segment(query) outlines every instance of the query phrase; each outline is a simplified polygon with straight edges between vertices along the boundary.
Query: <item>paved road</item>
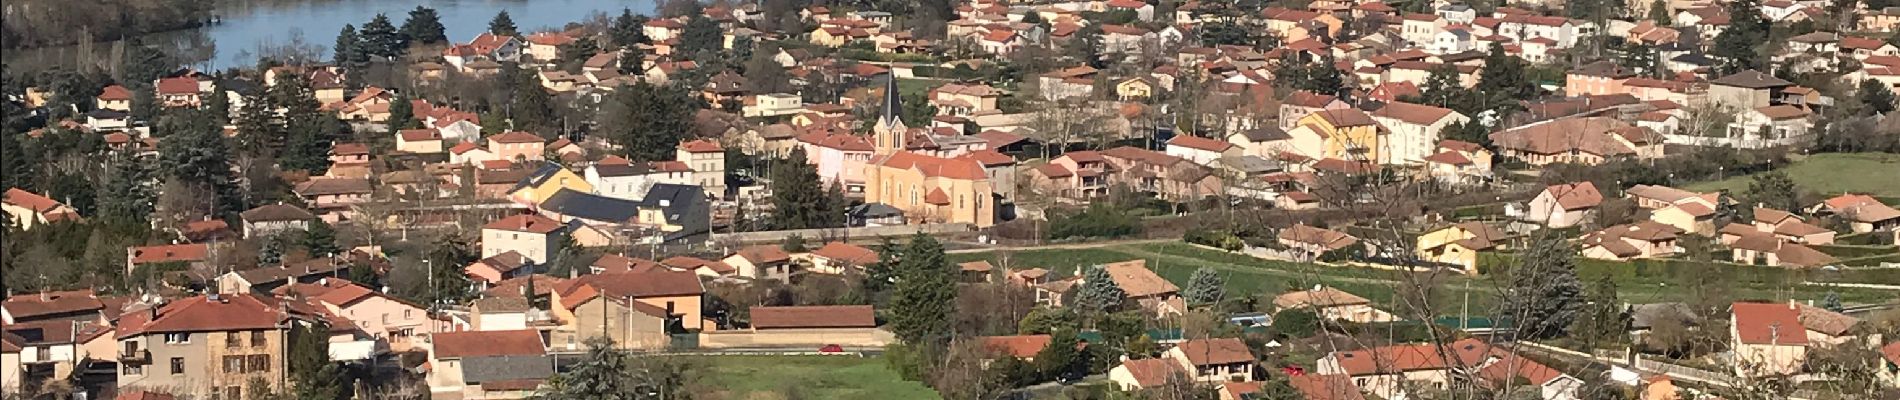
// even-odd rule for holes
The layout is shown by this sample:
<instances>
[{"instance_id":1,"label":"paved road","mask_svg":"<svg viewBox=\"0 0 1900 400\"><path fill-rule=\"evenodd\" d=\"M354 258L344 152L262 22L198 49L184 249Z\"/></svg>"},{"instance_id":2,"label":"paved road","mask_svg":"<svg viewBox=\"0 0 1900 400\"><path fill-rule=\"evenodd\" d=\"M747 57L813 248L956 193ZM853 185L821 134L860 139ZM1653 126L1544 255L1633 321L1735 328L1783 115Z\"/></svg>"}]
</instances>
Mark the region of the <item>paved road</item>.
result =
<instances>
[{"instance_id":1,"label":"paved road","mask_svg":"<svg viewBox=\"0 0 1900 400\"><path fill-rule=\"evenodd\" d=\"M949 250L945 253L953 254L976 253L1003 251L1045 250L1062 249L1083 249L1136 244L1145 244L1179 242L1180 239L1150 239L1128 240L1107 241L1076 243L1050 244L1029 246L997 246L966 249ZM988 246L982 244L957 242L974 246Z\"/></svg>"}]
</instances>

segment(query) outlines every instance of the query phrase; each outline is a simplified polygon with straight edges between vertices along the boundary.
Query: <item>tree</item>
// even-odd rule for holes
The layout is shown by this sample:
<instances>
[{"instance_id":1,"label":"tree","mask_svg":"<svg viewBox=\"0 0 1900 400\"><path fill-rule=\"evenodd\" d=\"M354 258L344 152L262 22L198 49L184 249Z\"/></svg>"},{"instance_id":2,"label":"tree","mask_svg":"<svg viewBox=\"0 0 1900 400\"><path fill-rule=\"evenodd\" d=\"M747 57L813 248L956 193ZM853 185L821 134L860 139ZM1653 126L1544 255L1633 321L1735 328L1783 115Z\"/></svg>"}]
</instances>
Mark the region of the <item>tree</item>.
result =
<instances>
[{"instance_id":1,"label":"tree","mask_svg":"<svg viewBox=\"0 0 1900 400\"><path fill-rule=\"evenodd\" d=\"M136 121L151 122L156 118L159 112L159 108L153 87L149 86L137 86L129 89L132 93L132 98L130 101L130 117Z\"/></svg>"},{"instance_id":2,"label":"tree","mask_svg":"<svg viewBox=\"0 0 1900 400\"><path fill-rule=\"evenodd\" d=\"M778 162L778 167L771 170L772 201L776 211L773 215L772 222L773 229L807 229L828 227L826 219L822 214L825 209L826 196L814 166L807 162L807 156L802 149L793 149L788 158Z\"/></svg>"},{"instance_id":3,"label":"tree","mask_svg":"<svg viewBox=\"0 0 1900 400\"><path fill-rule=\"evenodd\" d=\"M122 152L115 152L107 157L107 165L109 169L106 179L99 187L99 218L115 224L145 225L147 220L153 209L157 196L151 184L153 180L152 172L147 165L134 155Z\"/></svg>"},{"instance_id":4,"label":"tree","mask_svg":"<svg viewBox=\"0 0 1900 400\"><path fill-rule=\"evenodd\" d=\"M519 33L514 22L509 14L506 10L502 10L488 23L488 32L496 35L509 36L515 36Z\"/></svg>"},{"instance_id":5,"label":"tree","mask_svg":"<svg viewBox=\"0 0 1900 400\"><path fill-rule=\"evenodd\" d=\"M341 254L341 250L337 243L334 230L329 224L319 219L311 222L301 242L301 246L306 249L311 256L332 256Z\"/></svg>"},{"instance_id":6,"label":"tree","mask_svg":"<svg viewBox=\"0 0 1900 400\"><path fill-rule=\"evenodd\" d=\"M1105 266L1101 265L1088 266L1083 275L1083 284L1073 301L1075 307L1090 313L1100 314L1113 312L1119 309L1125 297L1126 293L1111 277Z\"/></svg>"},{"instance_id":7,"label":"tree","mask_svg":"<svg viewBox=\"0 0 1900 400\"><path fill-rule=\"evenodd\" d=\"M531 131L539 134L551 140L558 132L559 127L555 126L554 102L551 96L541 84L535 72L527 69L515 69L511 80L514 94L509 104L509 120L517 129Z\"/></svg>"},{"instance_id":8,"label":"tree","mask_svg":"<svg viewBox=\"0 0 1900 400\"><path fill-rule=\"evenodd\" d=\"M1480 72L1479 81L1476 87L1477 92L1505 98L1513 100L1531 98L1539 91L1536 85L1530 81L1525 71L1526 63L1521 59L1504 53L1502 46L1493 44L1485 58L1485 63Z\"/></svg>"},{"instance_id":9,"label":"tree","mask_svg":"<svg viewBox=\"0 0 1900 400\"><path fill-rule=\"evenodd\" d=\"M22 135L12 132L0 133L0 153L4 153L6 157L0 157L0 186L20 188L26 190L33 190L35 186L33 182L36 175L34 157L24 149L19 140Z\"/></svg>"},{"instance_id":10,"label":"tree","mask_svg":"<svg viewBox=\"0 0 1900 400\"><path fill-rule=\"evenodd\" d=\"M1224 278L1216 271L1209 267L1201 267L1194 272L1189 281L1188 287L1181 293L1189 304L1212 304L1218 302L1224 296Z\"/></svg>"},{"instance_id":11,"label":"tree","mask_svg":"<svg viewBox=\"0 0 1900 400\"><path fill-rule=\"evenodd\" d=\"M1786 211L1793 211L1801 209L1798 197L1798 189L1795 183L1786 173L1779 171L1774 171L1755 175L1744 193L1743 197L1761 207L1770 208Z\"/></svg>"},{"instance_id":12,"label":"tree","mask_svg":"<svg viewBox=\"0 0 1900 400\"><path fill-rule=\"evenodd\" d=\"M687 21L680 35L679 44L682 54L691 55L698 54L702 51L718 51L723 49L723 35L716 22L701 14L694 16Z\"/></svg>"},{"instance_id":13,"label":"tree","mask_svg":"<svg viewBox=\"0 0 1900 400\"><path fill-rule=\"evenodd\" d=\"M1623 305L1618 298L1617 288L1612 278L1608 275L1604 275L1594 282L1587 294L1588 302L1584 311L1576 321L1571 329L1572 334L1598 343L1597 346L1601 346L1605 343L1620 343L1628 331L1629 325L1628 317L1624 312Z\"/></svg>"},{"instance_id":14,"label":"tree","mask_svg":"<svg viewBox=\"0 0 1900 400\"><path fill-rule=\"evenodd\" d=\"M1054 333L1050 342L1034 356L1034 362L1036 369L1044 379L1060 379L1064 376L1080 372L1086 372L1086 363L1082 362L1083 355L1077 348L1080 341L1076 336L1076 331L1060 331Z\"/></svg>"},{"instance_id":15,"label":"tree","mask_svg":"<svg viewBox=\"0 0 1900 400\"><path fill-rule=\"evenodd\" d=\"M1716 36L1710 54L1721 61L1720 70L1723 74L1730 74L1749 69L1761 69L1765 63L1758 47L1767 41L1770 31L1770 24L1761 13L1759 7L1759 0L1737 0L1726 3L1727 15L1731 16L1729 25Z\"/></svg>"},{"instance_id":16,"label":"tree","mask_svg":"<svg viewBox=\"0 0 1900 400\"><path fill-rule=\"evenodd\" d=\"M391 22L386 15L379 13L369 22L364 25L360 31L362 53L368 56L386 59L392 58L401 54L405 48L402 35Z\"/></svg>"},{"instance_id":17,"label":"tree","mask_svg":"<svg viewBox=\"0 0 1900 400\"><path fill-rule=\"evenodd\" d=\"M628 9L623 8L623 12L615 18L609 34L612 44L618 48L628 48L647 43L651 40L646 36L642 28L647 21L646 17L634 14Z\"/></svg>"},{"instance_id":18,"label":"tree","mask_svg":"<svg viewBox=\"0 0 1900 400\"><path fill-rule=\"evenodd\" d=\"M1576 252L1572 245L1558 234L1545 231L1535 237L1531 246L1521 257L1518 264L1509 273L1511 285L1503 300L1507 316L1518 322L1520 334L1530 338L1550 338L1563 336L1582 311L1584 306L1582 285L1577 277L1573 258Z\"/></svg>"},{"instance_id":19,"label":"tree","mask_svg":"<svg viewBox=\"0 0 1900 400\"><path fill-rule=\"evenodd\" d=\"M1843 312L1845 308L1840 295L1836 292L1830 290L1822 300L1822 308L1837 313Z\"/></svg>"},{"instance_id":20,"label":"tree","mask_svg":"<svg viewBox=\"0 0 1900 400\"><path fill-rule=\"evenodd\" d=\"M422 127L422 122L415 117L413 101L401 92L397 92L390 101L389 110L390 115L387 121L388 131L392 133L407 129L414 129Z\"/></svg>"},{"instance_id":21,"label":"tree","mask_svg":"<svg viewBox=\"0 0 1900 400\"><path fill-rule=\"evenodd\" d=\"M244 210L243 199L233 178L229 151L222 134L222 128L217 126L201 111L182 111L174 114L165 125L174 132L165 138L168 145L159 147L161 164L168 167L167 176L188 187L211 195L206 215L212 215L221 218L233 217L238 212Z\"/></svg>"},{"instance_id":22,"label":"tree","mask_svg":"<svg viewBox=\"0 0 1900 400\"><path fill-rule=\"evenodd\" d=\"M286 250L282 239L277 236L270 236L265 238L260 246L258 257L259 264L263 266L274 266L283 264L283 256Z\"/></svg>"},{"instance_id":23,"label":"tree","mask_svg":"<svg viewBox=\"0 0 1900 400\"><path fill-rule=\"evenodd\" d=\"M463 267L477 260L478 256L463 239L451 236L445 236L438 239L424 255L431 279L431 285L420 297L431 305L440 304L459 304L473 296L467 275L462 272Z\"/></svg>"},{"instance_id":24,"label":"tree","mask_svg":"<svg viewBox=\"0 0 1900 400\"><path fill-rule=\"evenodd\" d=\"M349 65L355 62L363 49L362 41L354 24L345 24L341 29L332 48L332 62L338 65Z\"/></svg>"},{"instance_id":25,"label":"tree","mask_svg":"<svg viewBox=\"0 0 1900 400\"><path fill-rule=\"evenodd\" d=\"M638 82L615 92L610 102L603 106L601 118L606 141L621 147L623 156L635 161L650 161L671 160L674 155L674 148L685 139L692 126L690 119L700 103L689 95L685 89L675 86L657 86L643 82Z\"/></svg>"},{"instance_id":26,"label":"tree","mask_svg":"<svg viewBox=\"0 0 1900 400\"><path fill-rule=\"evenodd\" d=\"M943 247L937 240L919 232L904 249L896 269L896 280L890 307L890 325L898 337L907 343L922 344L942 344L950 339L950 316L954 314L956 294L955 272L945 258Z\"/></svg>"},{"instance_id":27,"label":"tree","mask_svg":"<svg viewBox=\"0 0 1900 400\"><path fill-rule=\"evenodd\" d=\"M299 324L290 330L288 357L287 363L294 392L294 398L298 400L338 400L345 394L343 376L339 366L331 360L328 350L327 324L320 321L309 323Z\"/></svg>"},{"instance_id":28,"label":"tree","mask_svg":"<svg viewBox=\"0 0 1900 400\"><path fill-rule=\"evenodd\" d=\"M1868 79L1861 82L1856 93L1856 100L1865 107L1865 112L1875 115L1884 115L1895 110L1895 95L1886 85L1872 79Z\"/></svg>"},{"instance_id":29,"label":"tree","mask_svg":"<svg viewBox=\"0 0 1900 400\"><path fill-rule=\"evenodd\" d=\"M1303 338L1310 337L1319 331L1322 321L1311 308L1302 307L1282 310L1274 315L1272 327L1276 332L1291 338Z\"/></svg>"},{"instance_id":30,"label":"tree","mask_svg":"<svg viewBox=\"0 0 1900 400\"><path fill-rule=\"evenodd\" d=\"M1103 45L1102 30L1098 24L1088 24L1075 32L1070 40L1063 49L1063 55L1073 60L1078 61L1095 68L1104 68L1108 65L1101 55Z\"/></svg>"},{"instance_id":31,"label":"tree","mask_svg":"<svg viewBox=\"0 0 1900 400\"><path fill-rule=\"evenodd\" d=\"M1650 3L1647 15L1647 19L1653 21L1660 26L1672 26L1673 24L1669 6L1667 1L1663 0L1654 0Z\"/></svg>"},{"instance_id":32,"label":"tree","mask_svg":"<svg viewBox=\"0 0 1900 400\"><path fill-rule=\"evenodd\" d=\"M407 38L409 42L430 45L447 41L444 27L435 9L419 5L408 13L408 17L401 29L403 36Z\"/></svg>"},{"instance_id":33,"label":"tree","mask_svg":"<svg viewBox=\"0 0 1900 400\"><path fill-rule=\"evenodd\" d=\"M334 114L322 112L307 79L299 75L287 75L270 88L270 95L274 104L283 108L283 117L286 134L286 141L279 158L282 166L287 170L301 170L317 176L327 171L330 165L329 151L331 146L330 133L332 128L339 125Z\"/></svg>"},{"instance_id":34,"label":"tree","mask_svg":"<svg viewBox=\"0 0 1900 400\"><path fill-rule=\"evenodd\" d=\"M597 336L585 340L588 350L585 357L570 367L567 371L556 376L533 397L537 399L612 400L631 400L641 398L629 374L631 370L627 355L622 351L613 347L614 343L604 336Z\"/></svg>"},{"instance_id":35,"label":"tree","mask_svg":"<svg viewBox=\"0 0 1900 400\"><path fill-rule=\"evenodd\" d=\"M120 70L124 81L131 87L140 87L153 85L155 81L171 71L177 65L173 58L157 48L146 44L141 39L135 38L126 44Z\"/></svg>"},{"instance_id":36,"label":"tree","mask_svg":"<svg viewBox=\"0 0 1900 400\"><path fill-rule=\"evenodd\" d=\"M220 126L223 126L229 123L231 118L230 99L226 91L222 85L214 82L212 86L209 94L205 96L204 105L205 110L209 113L214 123Z\"/></svg>"},{"instance_id":37,"label":"tree","mask_svg":"<svg viewBox=\"0 0 1900 400\"><path fill-rule=\"evenodd\" d=\"M234 122L238 133L237 139L240 151L250 157L273 156L283 147L281 127L275 117L275 113L269 97L254 93L244 95L240 110Z\"/></svg>"}]
</instances>

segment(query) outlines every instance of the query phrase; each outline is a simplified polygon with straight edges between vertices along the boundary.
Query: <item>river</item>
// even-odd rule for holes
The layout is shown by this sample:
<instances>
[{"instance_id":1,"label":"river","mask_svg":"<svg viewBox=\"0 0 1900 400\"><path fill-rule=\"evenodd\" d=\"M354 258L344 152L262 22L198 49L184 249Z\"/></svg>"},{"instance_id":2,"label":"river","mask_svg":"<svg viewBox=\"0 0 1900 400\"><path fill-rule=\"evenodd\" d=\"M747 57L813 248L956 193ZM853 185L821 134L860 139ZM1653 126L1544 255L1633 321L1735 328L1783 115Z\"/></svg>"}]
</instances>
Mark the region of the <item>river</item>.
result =
<instances>
[{"instance_id":1,"label":"river","mask_svg":"<svg viewBox=\"0 0 1900 400\"><path fill-rule=\"evenodd\" d=\"M653 14L657 0L417 0L397 1L375 0L221 0L212 15L221 17L220 22L196 29L148 34L143 40L179 54L189 65L207 70L255 65L259 50L298 43L323 50L323 59L328 59L327 50L344 24L355 24L359 29L378 13L386 14L399 29L410 11L419 5L436 9L450 41L465 42L487 29L487 24L498 12L506 10L521 32L531 32L559 28L571 22L580 22L597 14L616 15L624 8L645 14ZM73 64L81 58L81 45L42 48L7 50L4 59L11 65L29 68ZM113 43L97 43L90 46L97 55L92 60L104 60Z\"/></svg>"}]
</instances>

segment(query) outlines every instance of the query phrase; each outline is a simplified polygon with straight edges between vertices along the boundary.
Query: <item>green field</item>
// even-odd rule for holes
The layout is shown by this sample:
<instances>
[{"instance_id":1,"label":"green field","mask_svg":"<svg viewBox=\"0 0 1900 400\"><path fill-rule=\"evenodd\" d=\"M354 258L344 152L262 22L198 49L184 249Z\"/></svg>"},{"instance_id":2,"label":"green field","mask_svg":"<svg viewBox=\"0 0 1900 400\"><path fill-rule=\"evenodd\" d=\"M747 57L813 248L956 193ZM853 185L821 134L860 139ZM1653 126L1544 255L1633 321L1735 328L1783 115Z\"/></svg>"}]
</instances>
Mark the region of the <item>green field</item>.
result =
<instances>
[{"instance_id":1,"label":"green field","mask_svg":"<svg viewBox=\"0 0 1900 400\"><path fill-rule=\"evenodd\" d=\"M1394 304L1394 290L1406 277L1405 272L1275 261L1212 250L1181 243L1121 244L1098 248L971 253L950 255L953 262L988 260L1000 267L1022 269L1040 267L1054 270L1062 276L1070 275L1080 266L1142 258L1159 275L1184 288L1194 270L1206 266L1225 274L1229 298L1237 294L1262 295L1322 284L1346 290L1388 307ZM1691 301L1694 294L1684 288L1687 282L1718 273L1731 299L1781 299L1791 296L1800 300L1820 300L1831 290L1839 292L1847 303L1882 303L1892 301L1900 293L1865 289L1832 289L1821 286L1797 284L1802 281L1900 284L1890 271L1858 270L1831 272L1716 264L1700 269L1686 261L1656 260L1636 263L1610 262L1578 258L1579 276L1587 283L1608 275L1618 286L1621 301L1634 302ZM1488 309L1497 304L1501 289L1488 278L1439 273L1429 285L1435 289L1431 300L1445 310L1457 310L1467 299L1472 310ZM1509 264L1509 254L1489 254L1486 263Z\"/></svg>"},{"instance_id":2,"label":"green field","mask_svg":"<svg viewBox=\"0 0 1900 400\"><path fill-rule=\"evenodd\" d=\"M714 356L689 359L702 365L696 385L706 387L705 398L731 400L768 400L789 398L855 400L911 399L938 399L936 392L920 383L902 380L895 371L890 370L882 358L845 356Z\"/></svg>"},{"instance_id":3,"label":"green field","mask_svg":"<svg viewBox=\"0 0 1900 400\"><path fill-rule=\"evenodd\" d=\"M1814 155L1781 169L1793 179L1801 190L1831 195L1845 192L1868 193L1882 197L1900 197L1900 155L1879 153L1828 153ZM1723 180L1690 184L1685 189L1699 191L1711 191L1728 188L1732 193L1740 193L1746 190L1753 176L1736 176Z\"/></svg>"}]
</instances>

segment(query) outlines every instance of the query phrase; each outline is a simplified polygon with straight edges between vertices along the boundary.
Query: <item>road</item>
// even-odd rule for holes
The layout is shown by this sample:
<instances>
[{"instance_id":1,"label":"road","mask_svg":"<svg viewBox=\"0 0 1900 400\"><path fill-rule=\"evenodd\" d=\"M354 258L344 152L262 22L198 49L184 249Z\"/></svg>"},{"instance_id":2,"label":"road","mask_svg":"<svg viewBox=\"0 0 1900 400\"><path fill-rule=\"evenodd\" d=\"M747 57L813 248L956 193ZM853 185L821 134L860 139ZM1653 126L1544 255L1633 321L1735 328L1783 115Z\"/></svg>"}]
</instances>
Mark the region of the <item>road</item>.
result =
<instances>
[{"instance_id":1,"label":"road","mask_svg":"<svg viewBox=\"0 0 1900 400\"><path fill-rule=\"evenodd\" d=\"M1077 243L1048 244L1029 246L1000 246L951 250L945 252L949 254L960 254L1005 251L1051 250L1062 249L1086 249L1125 245L1180 242L1180 239L1170 238L1163 239L1148 239L1105 241ZM957 242L957 243L974 246L988 246L980 243Z\"/></svg>"},{"instance_id":2,"label":"road","mask_svg":"<svg viewBox=\"0 0 1900 400\"><path fill-rule=\"evenodd\" d=\"M1627 368L1638 371L1666 375L1673 379L1715 386L1730 386L1736 378L1728 374L1639 358L1636 366L1632 366L1625 360L1619 358L1595 356L1563 348L1526 341L1520 341L1520 350L1527 350L1558 358L1600 363Z\"/></svg>"}]
</instances>

